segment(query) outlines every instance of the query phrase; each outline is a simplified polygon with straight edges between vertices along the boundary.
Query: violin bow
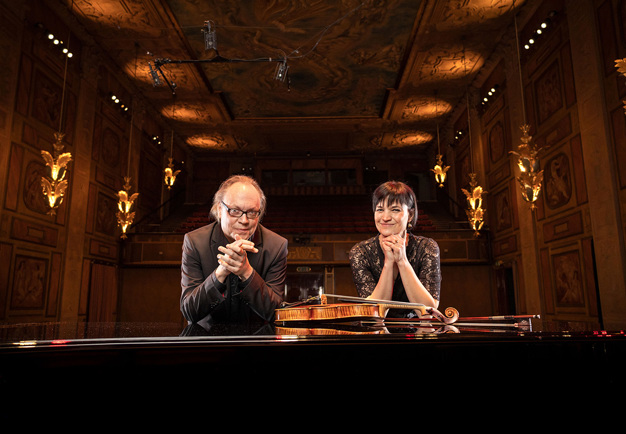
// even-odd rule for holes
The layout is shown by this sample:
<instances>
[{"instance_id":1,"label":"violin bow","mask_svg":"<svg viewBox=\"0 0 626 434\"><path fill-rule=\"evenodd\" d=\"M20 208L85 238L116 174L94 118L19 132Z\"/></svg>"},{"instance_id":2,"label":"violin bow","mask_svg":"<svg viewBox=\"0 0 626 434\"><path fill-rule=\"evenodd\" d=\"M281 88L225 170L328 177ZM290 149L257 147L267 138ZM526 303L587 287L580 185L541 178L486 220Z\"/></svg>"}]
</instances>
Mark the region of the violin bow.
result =
<instances>
[{"instance_id":1,"label":"violin bow","mask_svg":"<svg viewBox=\"0 0 626 434\"><path fill-rule=\"evenodd\" d=\"M338 298L339 300L356 302L379 305L381 317L385 317L387 310L391 308L408 309L412 309L416 311L420 317L427 315L431 315L436 319L445 324L452 324L458 320L459 316L459 312L455 308L451 307L445 308L444 314L435 308L419 303L401 302L377 299L365 298L342 295L329 294L325 294L326 297L331 297Z\"/></svg>"}]
</instances>

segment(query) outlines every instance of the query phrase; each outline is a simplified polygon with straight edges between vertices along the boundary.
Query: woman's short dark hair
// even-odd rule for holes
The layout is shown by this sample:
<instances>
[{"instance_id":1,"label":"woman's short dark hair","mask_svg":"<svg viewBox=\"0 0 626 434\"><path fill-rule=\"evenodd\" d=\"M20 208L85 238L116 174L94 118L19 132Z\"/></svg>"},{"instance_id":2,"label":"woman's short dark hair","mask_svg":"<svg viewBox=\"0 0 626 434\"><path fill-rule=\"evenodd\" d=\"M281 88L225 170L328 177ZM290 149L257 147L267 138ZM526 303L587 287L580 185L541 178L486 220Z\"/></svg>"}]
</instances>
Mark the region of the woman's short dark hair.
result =
<instances>
[{"instance_id":1,"label":"woman's short dark hair","mask_svg":"<svg viewBox=\"0 0 626 434\"><path fill-rule=\"evenodd\" d=\"M258 191L260 198L260 206L261 204L259 220L260 222L265 212L266 204L266 197L259 184L254 178L244 175L234 175L223 181L214 196L211 210L211 214L216 221L220 222L220 215L219 208L226 192L228 188L237 183L241 183L251 185Z\"/></svg>"},{"instance_id":2,"label":"woman's short dark hair","mask_svg":"<svg viewBox=\"0 0 626 434\"><path fill-rule=\"evenodd\" d=\"M413 190L409 186L402 182L398 181L388 181L377 187L372 196L372 206L374 212L379 204L391 204L398 203L402 205L406 205L409 211L413 211L413 215L409 222L409 228L414 227L417 221L418 217L417 200Z\"/></svg>"}]
</instances>

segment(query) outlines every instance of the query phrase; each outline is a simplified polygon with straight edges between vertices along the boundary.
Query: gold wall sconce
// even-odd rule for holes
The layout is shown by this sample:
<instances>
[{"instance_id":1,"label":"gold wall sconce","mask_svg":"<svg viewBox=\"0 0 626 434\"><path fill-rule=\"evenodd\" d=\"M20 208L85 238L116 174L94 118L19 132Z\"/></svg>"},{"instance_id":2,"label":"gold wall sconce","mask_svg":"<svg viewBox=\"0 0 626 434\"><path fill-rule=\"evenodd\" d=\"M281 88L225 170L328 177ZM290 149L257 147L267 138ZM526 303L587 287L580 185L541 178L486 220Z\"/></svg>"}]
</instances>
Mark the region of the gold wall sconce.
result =
<instances>
[{"instance_id":1,"label":"gold wall sconce","mask_svg":"<svg viewBox=\"0 0 626 434\"><path fill-rule=\"evenodd\" d=\"M461 189L466 196L469 207L466 211L469 223L474 231L474 234L477 238L480 234L479 232L483 226L484 222L484 216L486 212L482 207L482 195L486 193L480 185L479 187L476 177L477 173L470 173L470 190Z\"/></svg>"},{"instance_id":2,"label":"gold wall sconce","mask_svg":"<svg viewBox=\"0 0 626 434\"><path fill-rule=\"evenodd\" d=\"M125 189L118 191L118 211L116 215L118 223L122 231L121 239L127 239L126 232L127 230L133 222L135 217L134 204L140 193L135 193L131 195L129 194L131 187L130 183L131 177L124 177L125 183L123 187Z\"/></svg>"},{"instance_id":3,"label":"gold wall sconce","mask_svg":"<svg viewBox=\"0 0 626 434\"><path fill-rule=\"evenodd\" d=\"M521 129L523 133L520 144L517 151L510 151L510 153L517 156L517 164L521 173L517 178L521 190L522 198L527 202L531 204L531 210L535 210L537 201L541 190L541 185L543 181L543 170L540 170L539 154L541 150L532 144L532 136L529 135L529 125L523 125Z\"/></svg>"},{"instance_id":4,"label":"gold wall sconce","mask_svg":"<svg viewBox=\"0 0 626 434\"><path fill-rule=\"evenodd\" d=\"M45 150L41 150L41 154L47 166L47 176L42 177L41 184L46 201L50 209L48 212L49 215L55 215L58 208L61 204L68 185L68 180L65 178L67 170L67 166L71 160L72 156L70 152L63 152L64 146L62 142L64 134L56 131L55 136L56 141L53 146L54 148L54 156Z\"/></svg>"}]
</instances>

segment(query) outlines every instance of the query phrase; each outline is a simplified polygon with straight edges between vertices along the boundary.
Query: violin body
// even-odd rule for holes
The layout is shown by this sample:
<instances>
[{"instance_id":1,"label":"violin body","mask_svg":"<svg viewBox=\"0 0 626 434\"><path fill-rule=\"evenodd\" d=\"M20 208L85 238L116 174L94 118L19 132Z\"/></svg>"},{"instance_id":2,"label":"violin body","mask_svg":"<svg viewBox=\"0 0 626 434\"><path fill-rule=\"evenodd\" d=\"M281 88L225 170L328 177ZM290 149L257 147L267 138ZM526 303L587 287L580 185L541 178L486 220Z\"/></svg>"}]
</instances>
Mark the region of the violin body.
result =
<instances>
[{"instance_id":1,"label":"violin body","mask_svg":"<svg viewBox=\"0 0 626 434\"><path fill-rule=\"evenodd\" d=\"M275 309L275 322L282 324L288 322L332 322L355 321L375 321L384 322L387 311L391 308L409 308L414 310L420 318L432 318L445 324L452 324L458 319L459 313L455 308L449 307L442 313L434 308L419 304L391 302L375 303L360 302L354 303L343 303L327 304L324 297L322 304Z\"/></svg>"},{"instance_id":2,"label":"violin body","mask_svg":"<svg viewBox=\"0 0 626 434\"><path fill-rule=\"evenodd\" d=\"M383 320L379 307L373 304L349 303L339 303L335 304L330 304L308 305L297 307L281 308L275 310L275 322L282 323L286 322L309 321L331 322L342 321Z\"/></svg>"}]
</instances>

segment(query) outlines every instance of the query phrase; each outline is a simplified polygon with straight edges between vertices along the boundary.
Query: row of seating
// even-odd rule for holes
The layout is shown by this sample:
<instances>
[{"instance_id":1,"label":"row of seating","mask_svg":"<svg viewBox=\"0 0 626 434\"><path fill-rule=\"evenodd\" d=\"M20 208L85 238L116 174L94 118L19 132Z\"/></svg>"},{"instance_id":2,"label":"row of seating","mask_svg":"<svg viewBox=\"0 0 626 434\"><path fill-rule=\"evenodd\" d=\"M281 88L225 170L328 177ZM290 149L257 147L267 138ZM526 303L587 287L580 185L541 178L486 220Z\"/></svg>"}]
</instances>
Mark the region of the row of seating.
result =
<instances>
[{"instance_id":1,"label":"row of seating","mask_svg":"<svg viewBox=\"0 0 626 434\"><path fill-rule=\"evenodd\" d=\"M299 197L273 197L267 200L271 205L263 220L265 226L281 234L344 233L376 233L372 209L367 197L351 196ZM213 219L205 206L196 210L181 223L177 232L185 233L210 223ZM421 213L418 217L418 222L413 232L436 230L436 226L427 214Z\"/></svg>"}]
</instances>

